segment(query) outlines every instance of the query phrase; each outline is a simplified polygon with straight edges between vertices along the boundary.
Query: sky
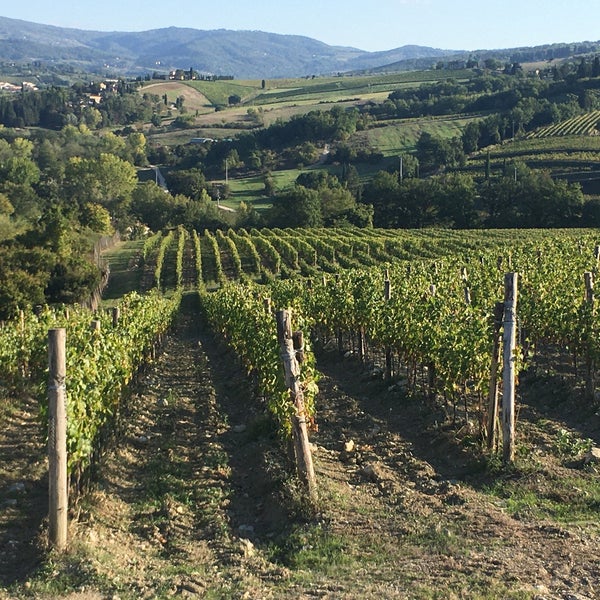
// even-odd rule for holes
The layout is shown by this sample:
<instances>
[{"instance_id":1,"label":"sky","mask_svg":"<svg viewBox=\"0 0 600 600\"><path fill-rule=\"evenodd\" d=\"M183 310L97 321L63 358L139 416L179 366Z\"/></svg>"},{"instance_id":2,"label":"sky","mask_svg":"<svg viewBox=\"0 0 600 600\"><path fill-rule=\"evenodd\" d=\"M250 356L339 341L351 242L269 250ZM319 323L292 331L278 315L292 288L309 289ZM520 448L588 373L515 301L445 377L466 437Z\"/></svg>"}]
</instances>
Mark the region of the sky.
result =
<instances>
[{"instance_id":1,"label":"sky","mask_svg":"<svg viewBox=\"0 0 600 600\"><path fill-rule=\"evenodd\" d=\"M207 30L217 29L252 30L307 36L331 45L350 46L368 51L388 50L409 44L456 50L496 49L564 42L596 41L600 39L600 0L592 0L436 0L226 0L219 2L204 0L103 0L94 2L81 0L27 0L0 7L0 16L56 26L99 31L141 31L173 26Z\"/></svg>"}]
</instances>

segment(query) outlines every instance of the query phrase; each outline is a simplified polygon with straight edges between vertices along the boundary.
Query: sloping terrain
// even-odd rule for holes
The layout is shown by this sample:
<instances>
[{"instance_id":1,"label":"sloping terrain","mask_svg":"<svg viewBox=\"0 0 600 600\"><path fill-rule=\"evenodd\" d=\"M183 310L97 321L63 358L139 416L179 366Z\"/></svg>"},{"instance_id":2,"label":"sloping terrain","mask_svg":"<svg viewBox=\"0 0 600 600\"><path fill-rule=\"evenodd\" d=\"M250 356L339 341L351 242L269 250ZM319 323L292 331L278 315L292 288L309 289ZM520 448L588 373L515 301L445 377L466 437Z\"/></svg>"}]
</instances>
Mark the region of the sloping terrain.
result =
<instances>
[{"instance_id":1,"label":"sloping terrain","mask_svg":"<svg viewBox=\"0 0 600 600\"><path fill-rule=\"evenodd\" d=\"M37 404L25 394L5 394L0 409L0 599L24 598L82 600L171 598L376 599L384 598L445 599L592 600L600 596L600 508L598 403L584 402L569 360L559 350L533 361L520 378L516 465L507 467L480 447L475 416L440 398L426 400L420 393L410 393L402 369L388 382L376 366L383 358L374 353L363 366L349 344L340 355L336 339L315 339L318 369L317 428L311 435L319 495L317 504L307 502L294 475L287 451L265 410L265 401L255 394L253 378L204 322L197 293L187 292L173 330L165 338L160 355L144 368L119 418L113 441L94 470L94 483L70 510L70 549L62 556L47 550L47 484L44 433L39 425ZM124 278L144 289L149 280L135 273L139 261L128 245L114 272L120 280L109 291L125 290ZM187 290L197 285L193 268L182 276ZM171 250L165 264L176 264Z\"/></svg>"},{"instance_id":2,"label":"sloping terrain","mask_svg":"<svg viewBox=\"0 0 600 600\"><path fill-rule=\"evenodd\" d=\"M302 500L283 451L247 378L234 359L205 328L199 316L194 294L187 297L175 329L167 338L161 356L144 373L129 408L117 446L105 456L96 487L80 501L71 514L71 548L68 554L43 560L43 441L33 418L34 407L24 405L12 413L1 433L2 465L0 537L2 544L0 598L68 598L73 599L199 597L224 598L470 598L593 599L600 593L599 524L592 483L598 474L575 461L562 461L554 449L556 432L564 428L598 439L598 422L583 415L573 420L573 403L558 401L543 382L523 397L519 426L521 439L538 439L535 455L521 459L519 468L503 472L488 468L473 450L469 428L449 421L443 405L435 406L405 397L401 386L390 386L353 362L325 349L318 354L322 375L318 405L319 431L312 434L320 500L312 509ZM544 508L546 500L573 512L587 493L589 507L578 519L560 519ZM578 480L577 488L559 482Z\"/></svg>"}]
</instances>

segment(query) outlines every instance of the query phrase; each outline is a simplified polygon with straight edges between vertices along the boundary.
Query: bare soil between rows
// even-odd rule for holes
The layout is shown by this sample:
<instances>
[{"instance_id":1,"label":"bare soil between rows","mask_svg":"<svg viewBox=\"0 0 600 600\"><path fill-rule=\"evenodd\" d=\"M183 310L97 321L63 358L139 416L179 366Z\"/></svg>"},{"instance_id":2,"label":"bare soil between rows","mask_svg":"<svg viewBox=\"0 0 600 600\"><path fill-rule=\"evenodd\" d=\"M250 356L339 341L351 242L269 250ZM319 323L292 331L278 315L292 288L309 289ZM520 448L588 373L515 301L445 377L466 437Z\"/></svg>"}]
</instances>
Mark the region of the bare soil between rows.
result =
<instances>
[{"instance_id":1,"label":"bare soil between rows","mask_svg":"<svg viewBox=\"0 0 600 600\"><path fill-rule=\"evenodd\" d=\"M591 599L600 597L600 518L570 522L540 517L537 511L511 511L507 500L489 491L499 484L521 484L524 490L550 493L554 482L575 476L592 479L599 475L563 461L554 454L552 433L566 427L599 443L598 417L570 399L564 400L555 384L537 380L528 383L520 404L519 437L524 446L535 440L535 450L514 470L491 469L461 423L453 424L446 407L405 396L402 386L391 386L352 360L341 360L336 353L319 353L318 431L311 434L320 499L317 507L308 507L291 472L286 453L239 363L206 329L190 296L157 361L146 369L129 405L116 446L104 456L95 487L73 508L70 525L71 545L65 557L48 552L45 543L47 510L44 447L33 401L26 399L3 412L3 427L0 433L0 598L64 598L97 600L101 598L484 598ZM560 492L557 501L570 501Z\"/></svg>"}]
</instances>

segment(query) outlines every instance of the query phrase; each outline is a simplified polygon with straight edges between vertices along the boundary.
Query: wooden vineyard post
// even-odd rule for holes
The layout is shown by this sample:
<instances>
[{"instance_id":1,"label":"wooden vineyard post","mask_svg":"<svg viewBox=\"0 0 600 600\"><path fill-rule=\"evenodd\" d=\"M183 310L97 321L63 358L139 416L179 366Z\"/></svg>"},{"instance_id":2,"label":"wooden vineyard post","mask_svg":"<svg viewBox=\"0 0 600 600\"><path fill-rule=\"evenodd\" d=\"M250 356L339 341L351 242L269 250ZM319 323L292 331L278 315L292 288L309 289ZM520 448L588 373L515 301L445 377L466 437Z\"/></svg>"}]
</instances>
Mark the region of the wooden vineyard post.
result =
<instances>
[{"instance_id":1,"label":"wooden vineyard post","mask_svg":"<svg viewBox=\"0 0 600 600\"><path fill-rule=\"evenodd\" d=\"M432 402L436 396L436 380L437 376L436 371L436 366L434 361L430 361L427 365L428 389L428 397ZM429 292L432 297L436 296L437 288L435 284L431 284L429 288Z\"/></svg>"},{"instance_id":2,"label":"wooden vineyard post","mask_svg":"<svg viewBox=\"0 0 600 600\"><path fill-rule=\"evenodd\" d=\"M502 324L504 309L504 303L500 302L495 304L494 315L494 322L493 341L488 400L487 431L487 445L489 450L493 449L495 443L498 406L498 369L500 356L501 342L500 332Z\"/></svg>"},{"instance_id":3,"label":"wooden vineyard post","mask_svg":"<svg viewBox=\"0 0 600 600\"><path fill-rule=\"evenodd\" d=\"M120 317L120 308L118 307L113 307L112 310L112 325L115 329L118 325Z\"/></svg>"},{"instance_id":4,"label":"wooden vineyard post","mask_svg":"<svg viewBox=\"0 0 600 600\"><path fill-rule=\"evenodd\" d=\"M278 342L280 346L280 354L283 362L286 384L290 391L290 395L295 407L295 413L292 419L292 430L298 475L306 486L310 499L315 502L317 498L316 482L311 452L309 444L303 393L299 380L300 368L296 355L291 325L291 310L281 310L276 313ZM300 340L297 334L297 345Z\"/></svg>"},{"instance_id":5,"label":"wooden vineyard post","mask_svg":"<svg viewBox=\"0 0 600 600\"><path fill-rule=\"evenodd\" d=\"M505 274L505 287L503 347L503 399L502 403L503 443L503 462L514 462L515 419L516 373L516 340L517 320L516 316L517 298L518 274L514 272Z\"/></svg>"},{"instance_id":6,"label":"wooden vineyard post","mask_svg":"<svg viewBox=\"0 0 600 600\"><path fill-rule=\"evenodd\" d=\"M392 349L389 345L386 349L386 358L385 377L387 381L391 380L392 376ZM387 269L386 271L384 283L384 299L386 303L390 303L392 291L391 288L391 283L389 277L389 272Z\"/></svg>"},{"instance_id":7,"label":"wooden vineyard post","mask_svg":"<svg viewBox=\"0 0 600 600\"><path fill-rule=\"evenodd\" d=\"M595 363L593 355L591 334L588 334L586 354L586 374L585 395L588 400L593 400L595 396ZM584 277L586 292L585 298L588 306L590 316L593 315L594 305L594 278L592 272L585 272Z\"/></svg>"},{"instance_id":8,"label":"wooden vineyard post","mask_svg":"<svg viewBox=\"0 0 600 600\"><path fill-rule=\"evenodd\" d=\"M66 436L67 425L65 380L66 376L66 330L62 328L48 330L48 357L49 369L48 392L48 448L49 470L49 544L61 553L67 548L68 502L67 457Z\"/></svg>"},{"instance_id":9,"label":"wooden vineyard post","mask_svg":"<svg viewBox=\"0 0 600 600\"><path fill-rule=\"evenodd\" d=\"M366 361L367 349L365 328L361 326L358 332L358 341L359 359L363 365Z\"/></svg>"},{"instance_id":10,"label":"wooden vineyard post","mask_svg":"<svg viewBox=\"0 0 600 600\"><path fill-rule=\"evenodd\" d=\"M270 297L265 297L263 300L264 307L267 314L270 314L272 311L272 302Z\"/></svg>"}]
</instances>

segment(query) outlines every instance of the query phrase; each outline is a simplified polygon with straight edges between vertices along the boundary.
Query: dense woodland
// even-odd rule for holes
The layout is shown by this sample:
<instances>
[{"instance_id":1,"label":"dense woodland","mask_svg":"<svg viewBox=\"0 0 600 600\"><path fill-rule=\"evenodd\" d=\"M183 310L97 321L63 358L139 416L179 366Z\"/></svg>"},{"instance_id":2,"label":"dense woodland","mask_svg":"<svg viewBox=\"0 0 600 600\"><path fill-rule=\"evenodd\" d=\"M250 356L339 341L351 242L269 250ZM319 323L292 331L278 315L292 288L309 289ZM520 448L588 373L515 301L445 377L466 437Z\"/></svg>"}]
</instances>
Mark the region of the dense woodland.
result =
<instances>
[{"instance_id":1,"label":"dense woodland","mask_svg":"<svg viewBox=\"0 0 600 600\"><path fill-rule=\"evenodd\" d=\"M473 64L468 79L445 79L392 91L383 102L370 101L349 109L334 105L262 126L260 109L247 108L252 127L230 139L199 144L149 144L143 127L158 126L173 114L170 128L187 127L193 118L185 109L183 96L172 107L165 96L145 92L143 79L30 90L0 96L0 300L4 318L23 305L83 301L101 280L101 268L90 260L92 242L117 232L126 237L180 225L195 230L244 227L374 226L399 228L562 227L600 225L600 201L584 195L579 185L552 176L547 170L532 168L518 159L506 161L492 173L489 156L484 169L469 169L470 157L534 130L600 109L600 57L589 56L526 74L518 62L493 70ZM413 151L403 156L402 168L385 160L379 149L354 142L355 133L386 125L389 120L434 118L443 115L471 115L460 136L445 139L423 131ZM215 194L228 197L227 185L216 190L211 181L221 177L225 167L234 176L253 173L264 181L264 193L273 207L261 213L243 202L234 214L218 210ZM321 163L323 168L302 172L292 187L277 190L271 173L279 169ZM168 193L147 176L149 165L159 165L166 178ZM358 174L360 165L368 165L373 175L367 178ZM331 149L325 157L320 154L324 145ZM241 98L230 98L237 105Z\"/></svg>"}]
</instances>

